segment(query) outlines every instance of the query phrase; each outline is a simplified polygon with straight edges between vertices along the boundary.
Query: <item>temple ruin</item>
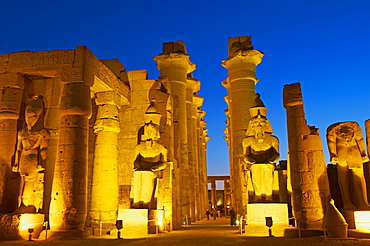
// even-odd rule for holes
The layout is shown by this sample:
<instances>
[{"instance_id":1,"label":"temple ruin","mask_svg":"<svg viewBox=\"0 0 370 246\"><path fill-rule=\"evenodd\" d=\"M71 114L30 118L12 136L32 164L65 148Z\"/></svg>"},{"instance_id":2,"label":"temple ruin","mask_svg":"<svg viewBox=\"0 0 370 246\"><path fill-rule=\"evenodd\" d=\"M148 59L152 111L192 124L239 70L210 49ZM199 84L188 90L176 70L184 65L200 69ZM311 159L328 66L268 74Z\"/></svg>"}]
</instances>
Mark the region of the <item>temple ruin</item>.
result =
<instances>
[{"instance_id":1,"label":"temple ruin","mask_svg":"<svg viewBox=\"0 0 370 246\"><path fill-rule=\"evenodd\" d=\"M326 131L331 164L325 163L323 147L318 128L307 125L300 83L287 84L282 90L283 103L286 113L288 152L287 160L280 160L279 144L285 136L275 136L268 118L268 106L263 103L264 92L256 93L256 67L262 60L264 53L253 48L250 36L229 37L228 57L221 62L229 74L222 82L227 91L225 99L227 105L225 137L229 151L230 176L207 176L206 149L209 138L202 108L204 98L198 94L202 84L192 75L195 69L183 41L164 43L162 52L153 58L161 75L156 79L148 79L147 70L127 71L118 59L99 60L87 47L79 46L74 49L30 52L23 51L0 55L0 85L2 92L0 105L0 240L26 238L31 231L36 238L47 229L57 238L96 236L108 235L119 238L121 231L124 238L142 238L154 233L169 232L203 219L212 211L214 217L221 202L225 215L232 218L231 225L239 225L240 232L248 236L266 236L266 227L274 226L275 236L302 235L302 231L344 238L348 235L347 228L369 233L370 204L369 159L365 150L369 149L370 121L366 121L366 145L358 123L349 121L331 124ZM224 191L216 192L216 181L223 181Z\"/></svg>"}]
</instances>

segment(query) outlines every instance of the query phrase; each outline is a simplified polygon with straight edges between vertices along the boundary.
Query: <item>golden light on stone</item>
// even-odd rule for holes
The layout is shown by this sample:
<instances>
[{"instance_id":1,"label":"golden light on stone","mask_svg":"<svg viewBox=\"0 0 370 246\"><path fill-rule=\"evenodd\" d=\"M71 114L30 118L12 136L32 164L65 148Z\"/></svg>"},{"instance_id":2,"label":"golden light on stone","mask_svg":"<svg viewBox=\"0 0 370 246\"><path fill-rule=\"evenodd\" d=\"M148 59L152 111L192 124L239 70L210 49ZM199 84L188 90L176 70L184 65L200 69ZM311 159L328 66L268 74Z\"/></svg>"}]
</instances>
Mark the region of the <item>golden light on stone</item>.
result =
<instances>
[{"instance_id":1,"label":"golden light on stone","mask_svg":"<svg viewBox=\"0 0 370 246\"><path fill-rule=\"evenodd\" d=\"M370 211L355 211L354 214L355 220L356 230L363 232L368 233L370 234Z\"/></svg>"}]
</instances>

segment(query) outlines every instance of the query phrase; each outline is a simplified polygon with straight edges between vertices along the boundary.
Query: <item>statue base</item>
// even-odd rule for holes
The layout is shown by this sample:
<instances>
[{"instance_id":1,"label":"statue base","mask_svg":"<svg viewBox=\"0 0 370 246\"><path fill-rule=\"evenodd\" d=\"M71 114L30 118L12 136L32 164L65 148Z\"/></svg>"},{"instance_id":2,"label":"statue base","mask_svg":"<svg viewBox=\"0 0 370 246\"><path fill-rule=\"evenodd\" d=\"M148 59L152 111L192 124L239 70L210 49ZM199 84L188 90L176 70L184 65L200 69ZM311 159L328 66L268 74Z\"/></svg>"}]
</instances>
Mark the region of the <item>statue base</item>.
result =
<instances>
[{"instance_id":1,"label":"statue base","mask_svg":"<svg viewBox=\"0 0 370 246\"><path fill-rule=\"evenodd\" d=\"M119 209L118 217L117 220L122 220L123 229L119 231L121 231L121 237L124 238L139 238L148 237L148 209Z\"/></svg>"},{"instance_id":2,"label":"statue base","mask_svg":"<svg viewBox=\"0 0 370 246\"><path fill-rule=\"evenodd\" d=\"M26 214L28 213L22 214L11 213L7 214L0 214L0 240L17 240L21 239L30 240L30 232L31 230L31 239L38 239L43 229L44 223L44 214Z\"/></svg>"},{"instance_id":3,"label":"statue base","mask_svg":"<svg viewBox=\"0 0 370 246\"><path fill-rule=\"evenodd\" d=\"M266 225L266 217L272 217L273 224L288 225L289 225L289 223L288 218L289 220L288 211L288 205L284 203L254 203L252 204L247 204L247 223L250 224L262 225Z\"/></svg>"},{"instance_id":4,"label":"statue base","mask_svg":"<svg viewBox=\"0 0 370 246\"><path fill-rule=\"evenodd\" d=\"M164 232L164 210L151 210L149 214L149 234L156 234L162 232Z\"/></svg>"},{"instance_id":5,"label":"statue base","mask_svg":"<svg viewBox=\"0 0 370 246\"><path fill-rule=\"evenodd\" d=\"M38 239L43 229L45 216L44 214L29 214L25 213L20 215L19 231L19 235L24 239L29 240L30 234L30 230L32 230L32 239Z\"/></svg>"}]
</instances>

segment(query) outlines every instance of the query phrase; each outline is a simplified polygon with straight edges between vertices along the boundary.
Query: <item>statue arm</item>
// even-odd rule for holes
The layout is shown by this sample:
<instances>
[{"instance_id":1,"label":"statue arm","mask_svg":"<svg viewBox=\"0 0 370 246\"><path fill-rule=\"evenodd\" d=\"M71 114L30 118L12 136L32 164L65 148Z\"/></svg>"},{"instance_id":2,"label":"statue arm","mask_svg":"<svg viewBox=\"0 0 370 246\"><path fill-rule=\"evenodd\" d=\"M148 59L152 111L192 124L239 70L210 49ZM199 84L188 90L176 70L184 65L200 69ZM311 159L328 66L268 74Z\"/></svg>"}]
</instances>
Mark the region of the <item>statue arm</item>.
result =
<instances>
[{"instance_id":1,"label":"statue arm","mask_svg":"<svg viewBox=\"0 0 370 246\"><path fill-rule=\"evenodd\" d=\"M276 151L276 155L273 156L269 161L270 163L274 163L278 161L280 157L279 150L279 141L277 137L276 136L272 136L272 146L275 150Z\"/></svg>"},{"instance_id":2,"label":"statue arm","mask_svg":"<svg viewBox=\"0 0 370 246\"><path fill-rule=\"evenodd\" d=\"M251 143L249 139L248 138L248 137L244 139L242 143L243 149L243 159L245 163L251 164L256 163L254 162L256 161L251 158L250 157L251 151L249 150L251 150L250 146L251 148Z\"/></svg>"},{"instance_id":3,"label":"statue arm","mask_svg":"<svg viewBox=\"0 0 370 246\"><path fill-rule=\"evenodd\" d=\"M364 140L362 136L361 131L359 132L356 131L355 137L357 145L359 149L362 159L362 161L363 163L369 161L369 159L366 154L365 147Z\"/></svg>"},{"instance_id":4,"label":"statue arm","mask_svg":"<svg viewBox=\"0 0 370 246\"><path fill-rule=\"evenodd\" d=\"M17 143L15 156L15 160L14 165L12 169L13 172L19 172L19 160L22 149L22 140L21 131L19 131L17 137Z\"/></svg>"},{"instance_id":5,"label":"statue arm","mask_svg":"<svg viewBox=\"0 0 370 246\"><path fill-rule=\"evenodd\" d=\"M48 131L45 129L43 129L40 133L41 137L42 135L40 146L40 154L42 158L42 160L46 160L47 151L48 147L48 143L50 135Z\"/></svg>"},{"instance_id":6,"label":"statue arm","mask_svg":"<svg viewBox=\"0 0 370 246\"><path fill-rule=\"evenodd\" d=\"M328 148L330 156L330 162L333 163L338 163L337 151L336 144L336 136L334 134L328 133L327 136L327 140Z\"/></svg>"}]
</instances>

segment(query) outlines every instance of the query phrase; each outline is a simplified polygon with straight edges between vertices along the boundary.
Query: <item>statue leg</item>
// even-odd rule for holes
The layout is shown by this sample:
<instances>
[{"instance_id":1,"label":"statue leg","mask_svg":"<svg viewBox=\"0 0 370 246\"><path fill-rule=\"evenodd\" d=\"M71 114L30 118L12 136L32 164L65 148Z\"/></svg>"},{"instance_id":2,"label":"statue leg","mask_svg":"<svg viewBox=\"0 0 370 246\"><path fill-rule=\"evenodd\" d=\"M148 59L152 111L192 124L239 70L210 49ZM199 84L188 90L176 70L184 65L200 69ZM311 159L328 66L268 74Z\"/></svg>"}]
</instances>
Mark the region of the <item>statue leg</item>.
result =
<instances>
[{"instance_id":1,"label":"statue leg","mask_svg":"<svg viewBox=\"0 0 370 246\"><path fill-rule=\"evenodd\" d=\"M144 171L146 172L143 172L142 186L141 199L139 199L145 203L143 204L149 204L149 203L151 200L154 190L154 181L155 175L153 172L149 171Z\"/></svg>"},{"instance_id":2,"label":"statue leg","mask_svg":"<svg viewBox=\"0 0 370 246\"><path fill-rule=\"evenodd\" d=\"M263 183L264 187L264 191L263 191L266 196L266 201L273 201L272 197L273 189L273 183L274 165L272 164L265 164L263 168L264 172L263 174L264 180L262 183Z\"/></svg>"},{"instance_id":3,"label":"statue leg","mask_svg":"<svg viewBox=\"0 0 370 246\"><path fill-rule=\"evenodd\" d=\"M24 189L25 181L25 176L23 175L21 175L20 185L18 200L18 207L20 207L22 203L22 198Z\"/></svg>"},{"instance_id":4,"label":"statue leg","mask_svg":"<svg viewBox=\"0 0 370 246\"><path fill-rule=\"evenodd\" d=\"M353 185L355 188L356 209L370 209L369 202L368 204L366 185L364 174L362 168L352 168Z\"/></svg>"},{"instance_id":5,"label":"statue leg","mask_svg":"<svg viewBox=\"0 0 370 246\"><path fill-rule=\"evenodd\" d=\"M349 174L349 169L347 163L343 163L339 164L338 162L337 166L338 176L338 181L341 192L343 202L344 210L354 210L355 208L351 200L350 193Z\"/></svg>"},{"instance_id":6,"label":"statue leg","mask_svg":"<svg viewBox=\"0 0 370 246\"><path fill-rule=\"evenodd\" d=\"M251 174L252 184L254 189L255 195L255 201L261 200L262 198L261 181L262 180L261 165L259 164L253 164L251 167Z\"/></svg>"},{"instance_id":7,"label":"statue leg","mask_svg":"<svg viewBox=\"0 0 370 246\"><path fill-rule=\"evenodd\" d=\"M140 187L142 186L141 179L141 171L134 171L133 176L133 207L136 207L136 204L137 206L140 200L140 192L142 188Z\"/></svg>"}]
</instances>

